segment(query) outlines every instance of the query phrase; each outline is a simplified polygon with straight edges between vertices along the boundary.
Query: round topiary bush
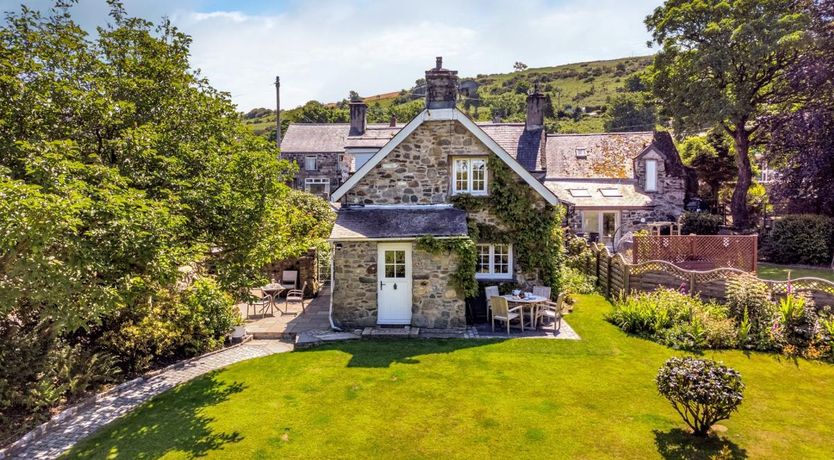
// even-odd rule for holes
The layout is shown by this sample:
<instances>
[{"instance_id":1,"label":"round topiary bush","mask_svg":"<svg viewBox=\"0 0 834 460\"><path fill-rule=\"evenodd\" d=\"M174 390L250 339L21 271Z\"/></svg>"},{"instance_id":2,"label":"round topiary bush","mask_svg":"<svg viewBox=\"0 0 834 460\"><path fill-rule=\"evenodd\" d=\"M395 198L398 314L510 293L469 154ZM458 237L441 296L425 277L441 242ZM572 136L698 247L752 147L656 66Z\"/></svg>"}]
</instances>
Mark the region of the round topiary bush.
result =
<instances>
[{"instance_id":1,"label":"round topiary bush","mask_svg":"<svg viewBox=\"0 0 834 460\"><path fill-rule=\"evenodd\" d=\"M720 420L729 418L742 402L744 385L738 372L712 360L704 360L691 357L671 358L659 370L656 380L659 393L671 402L673 406L696 436L706 436L711 426Z\"/></svg>"}]
</instances>

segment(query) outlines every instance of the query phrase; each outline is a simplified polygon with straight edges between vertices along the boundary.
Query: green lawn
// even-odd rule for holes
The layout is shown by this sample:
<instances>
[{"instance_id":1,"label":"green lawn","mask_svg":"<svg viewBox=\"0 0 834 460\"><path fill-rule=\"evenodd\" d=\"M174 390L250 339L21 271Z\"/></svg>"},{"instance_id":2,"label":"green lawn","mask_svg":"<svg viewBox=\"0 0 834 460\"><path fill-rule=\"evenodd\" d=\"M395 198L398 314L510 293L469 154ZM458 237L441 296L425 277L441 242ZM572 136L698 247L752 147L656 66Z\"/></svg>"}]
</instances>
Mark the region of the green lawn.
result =
<instances>
[{"instance_id":1,"label":"green lawn","mask_svg":"<svg viewBox=\"0 0 834 460\"><path fill-rule=\"evenodd\" d=\"M830 281L834 281L834 270L823 267L818 268L800 267L795 267L791 266L766 263L758 263L757 273L760 278L774 280L786 280L789 270L792 279L803 277L815 277L825 279Z\"/></svg>"},{"instance_id":2,"label":"green lawn","mask_svg":"<svg viewBox=\"0 0 834 460\"><path fill-rule=\"evenodd\" d=\"M486 341L364 341L278 355L240 363L167 392L70 452L71 458L188 458L205 455L209 458L601 458L707 458L724 448L726 458L830 458L834 448L834 365L790 359L774 355L734 352L706 353L740 371L747 386L740 412L723 423L728 429L719 440L693 441L669 404L656 393L653 378L665 359L680 353L648 341L627 336L602 319L611 306L599 296L580 296L575 312L567 319L582 337L581 341L530 340Z\"/></svg>"}]
</instances>

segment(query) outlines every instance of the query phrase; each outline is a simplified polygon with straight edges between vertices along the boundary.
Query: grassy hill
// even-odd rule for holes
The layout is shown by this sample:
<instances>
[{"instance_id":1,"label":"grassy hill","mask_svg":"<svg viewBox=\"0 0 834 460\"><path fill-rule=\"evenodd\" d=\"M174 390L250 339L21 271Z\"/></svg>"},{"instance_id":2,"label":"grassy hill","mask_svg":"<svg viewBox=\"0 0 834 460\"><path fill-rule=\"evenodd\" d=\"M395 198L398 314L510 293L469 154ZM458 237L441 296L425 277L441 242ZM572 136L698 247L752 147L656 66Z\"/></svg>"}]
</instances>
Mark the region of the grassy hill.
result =
<instances>
[{"instance_id":1,"label":"grassy hill","mask_svg":"<svg viewBox=\"0 0 834 460\"><path fill-rule=\"evenodd\" d=\"M497 117L504 121L523 121L525 116L525 102L527 93L537 84L544 93L550 97L553 109L546 120L548 131L571 133L596 132L604 131L603 122L611 98L619 93L639 89L640 83L636 76L651 63L651 55L611 60L577 63L550 67L534 68L508 73L462 77L460 82L474 81L478 89L472 94L461 94L459 108L476 120L487 121ZM364 97L369 106L369 122L387 122L393 113L401 121L410 119L424 107L418 86L409 89ZM312 101L300 107L282 111L283 126L292 121L323 122L348 121L347 100L323 104ZM245 121L256 133L274 138L275 115L272 109L255 109L243 115Z\"/></svg>"}]
</instances>

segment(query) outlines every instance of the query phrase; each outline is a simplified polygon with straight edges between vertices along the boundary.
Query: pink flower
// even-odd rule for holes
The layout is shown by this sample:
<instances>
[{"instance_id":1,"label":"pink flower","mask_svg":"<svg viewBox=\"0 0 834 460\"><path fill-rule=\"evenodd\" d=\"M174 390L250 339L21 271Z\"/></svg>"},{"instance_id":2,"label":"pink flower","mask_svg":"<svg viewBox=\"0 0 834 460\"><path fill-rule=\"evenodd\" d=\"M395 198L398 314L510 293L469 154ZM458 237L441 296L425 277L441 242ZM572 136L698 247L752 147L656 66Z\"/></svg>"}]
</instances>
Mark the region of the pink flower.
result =
<instances>
[{"instance_id":1,"label":"pink flower","mask_svg":"<svg viewBox=\"0 0 834 460\"><path fill-rule=\"evenodd\" d=\"M684 282L682 282L679 288L679 292L682 294L686 294L687 292L686 283Z\"/></svg>"}]
</instances>

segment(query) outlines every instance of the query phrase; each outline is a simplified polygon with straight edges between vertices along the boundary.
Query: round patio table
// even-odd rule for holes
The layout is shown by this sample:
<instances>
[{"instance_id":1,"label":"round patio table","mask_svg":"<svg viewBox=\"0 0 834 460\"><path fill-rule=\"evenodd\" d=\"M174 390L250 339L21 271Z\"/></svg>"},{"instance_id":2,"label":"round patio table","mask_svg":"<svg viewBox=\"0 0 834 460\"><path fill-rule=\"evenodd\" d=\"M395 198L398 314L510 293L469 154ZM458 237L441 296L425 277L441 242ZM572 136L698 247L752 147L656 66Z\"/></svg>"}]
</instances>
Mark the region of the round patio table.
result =
<instances>
[{"instance_id":1,"label":"round patio table","mask_svg":"<svg viewBox=\"0 0 834 460\"><path fill-rule=\"evenodd\" d=\"M265 295L267 295L269 299L267 304L262 308L261 314L264 314L268 308L273 313L275 308L281 311L275 299L284 289L286 288L279 283L275 282L276 283L271 283L261 287L261 289Z\"/></svg>"},{"instance_id":2,"label":"round patio table","mask_svg":"<svg viewBox=\"0 0 834 460\"><path fill-rule=\"evenodd\" d=\"M500 296L506 299L510 303L521 306L522 312L522 324L524 320L524 309L529 307L530 315L530 326L535 330L537 326L537 319L536 310L542 302L546 302L549 298L534 295L530 293L525 293L525 297L523 298L511 294Z\"/></svg>"}]
</instances>

